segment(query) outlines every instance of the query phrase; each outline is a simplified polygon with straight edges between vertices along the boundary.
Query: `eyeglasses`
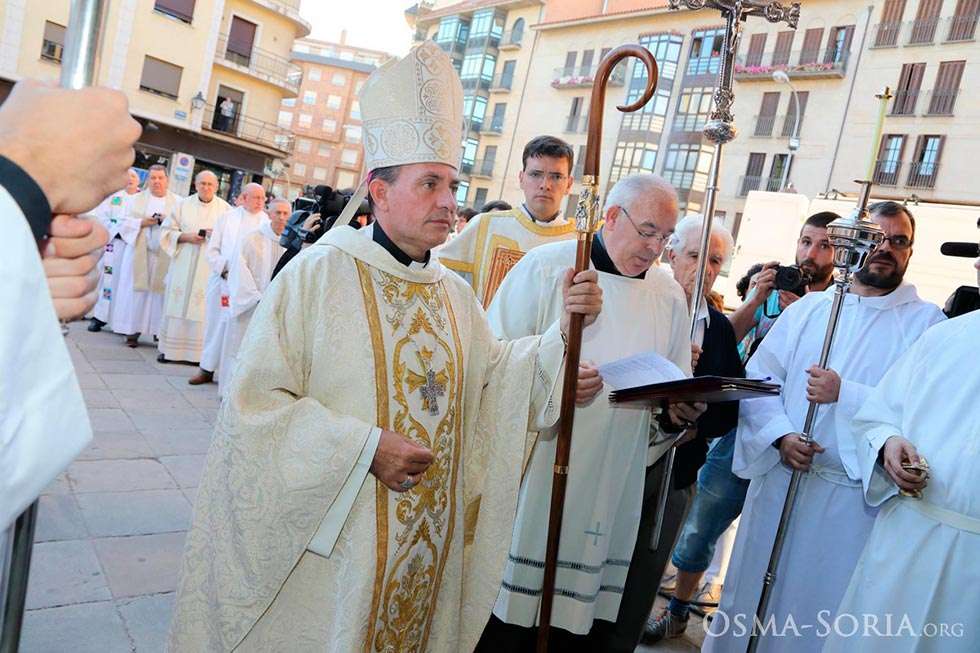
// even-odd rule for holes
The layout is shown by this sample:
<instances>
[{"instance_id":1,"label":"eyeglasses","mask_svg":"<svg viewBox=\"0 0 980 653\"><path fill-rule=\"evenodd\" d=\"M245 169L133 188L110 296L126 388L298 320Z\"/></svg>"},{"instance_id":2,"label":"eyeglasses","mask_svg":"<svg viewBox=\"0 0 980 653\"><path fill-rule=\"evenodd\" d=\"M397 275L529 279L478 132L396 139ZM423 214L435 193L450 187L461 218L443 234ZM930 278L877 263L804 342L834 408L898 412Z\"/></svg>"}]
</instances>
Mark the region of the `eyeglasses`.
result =
<instances>
[{"instance_id":1,"label":"eyeglasses","mask_svg":"<svg viewBox=\"0 0 980 653\"><path fill-rule=\"evenodd\" d=\"M892 248L896 250L904 250L910 248L914 241L905 235L898 235L894 236L884 236L882 243L889 242Z\"/></svg>"},{"instance_id":2,"label":"eyeglasses","mask_svg":"<svg viewBox=\"0 0 980 653\"><path fill-rule=\"evenodd\" d=\"M672 234L670 233L663 234L657 231L647 232L640 230L625 207L619 206L618 208L625 214L630 223L642 239L647 240L655 240L662 244L666 243Z\"/></svg>"},{"instance_id":3,"label":"eyeglasses","mask_svg":"<svg viewBox=\"0 0 980 653\"><path fill-rule=\"evenodd\" d=\"M564 182L568 179L567 175L560 173L548 173L538 170L532 170L526 174L532 181L539 183L547 176L548 180L554 184L558 185Z\"/></svg>"}]
</instances>

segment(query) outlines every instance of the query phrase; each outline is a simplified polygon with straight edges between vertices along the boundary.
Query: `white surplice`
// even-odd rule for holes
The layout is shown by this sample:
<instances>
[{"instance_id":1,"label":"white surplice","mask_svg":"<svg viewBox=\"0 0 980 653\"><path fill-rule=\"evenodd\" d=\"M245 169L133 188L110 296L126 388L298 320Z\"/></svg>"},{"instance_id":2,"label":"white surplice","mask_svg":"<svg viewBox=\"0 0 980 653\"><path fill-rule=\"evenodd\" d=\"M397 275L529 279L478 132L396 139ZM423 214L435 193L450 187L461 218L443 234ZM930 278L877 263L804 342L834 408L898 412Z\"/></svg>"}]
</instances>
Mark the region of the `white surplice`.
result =
<instances>
[{"instance_id":1,"label":"white surplice","mask_svg":"<svg viewBox=\"0 0 980 653\"><path fill-rule=\"evenodd\" d=\"M200 359L200 368L210 372L217 372L229 317L230 301L227 277L230 273L230 264L234 257L240 235L251 231L258 227L263 219L268 220L267 214L263 211L253 214L246 211L244 207L236 207L224 213L218 218L208 242L206 252L210 271L205 296L205 322L204 341Z\"/></svg>"},{"instance_id":2,"label":"white surplice","mask_svg":"<svg viewBox=\"0 0 980 653\"><path fill-rule=\"evenodd\" d=\"M223 398L236 364L238 352L243 338L254 311L271 281L272 271L285 250L279 243L279 235L275 234L268 219L264 219L259 227L241 237L228 277L229 299L230 306L218 368L219 394Z\"/></svg>"},{"instance_id":3,"label":"white surplice","mask_svg":"<svg viewBox=\"0 0 980 653\"><path fill-rule=\"evenodd\" d=\"M856 616L863 627L867 614L876 618L879 631L885 631L886 615L892 615L890 637L877 637L862 630L848 638L852 622L846 622L829 637L825 652L918 653L974 653L980 648L980 454L980 310L932 327L896 362L868 398L854 420L854 433L866 500L881 508L838 612ZM930 478L921 499L903 497L877 460L885 441L895 434L910 440L930 465Z\"/></svg>"},{"instance_id":4,"label":"white surplice","mask_svg":"<svg viewBox=\"0 0 980 653\"><path fill-rule=\"evenodd\" d=\"M0 215L5 226L4 236L0 241L0 302L6 309L0 313L0 549L3 545L3 533L14 520L83 449L91 439L92 433L85 405L53 305L35 240L26 220L15 200L0 185Z\"/></svg>"},{"instance_id":5,"label":"white surplice","mask_svg":"<svg viewBox=\"0 0 980 653\"><path fill-rule=\"evenodd\" d=\"M642 505L651 412L646 406L609 404L608 385L586 406L576 408L551 625L578 634L588 633L595 618L615 622L636 540ZM596 322L583 330L581 359L600 365L638 353L654 351L666 357L690 376L689 319L685 294L669 273L655 266L639 279L599 271L604 307ZM551 429L540 432L520 490L518 510L502 586L493 613L505 622L527 627L536 625L542 585L557 431ZM490 306L488 316L497 336L507 340L541 333L563 313L562 282L566 271L575 264L577 241L543 244L529 251L508 274Z\"/></svg>"},{"instance_id":6,"label":"white surplice","mask_svg":"<svg viewBox=\"0 0 980 653\"><path fill-rule=\"evenodd\" d=\"M100 275L97 287L98 298L91 315L107 324L111 322L113 299L127 243L134 242L139 229L133 229L131 223L124 220L128 211L128 206L131 196L124 189L108 197L93 212L95 216L108 232L108 239L100 264Z\"/></svg>"},{"instance_id":7,"label":"white surplice","mask_svg":"<svg viewBox=\"0 0 980 653\"><path fill-rule=\"evenodd\" d=\"M140 227L140 220L159 214L165 219L171 216L180 202L180 197L168 191L163 197L157 197L147 190L130 197L127 214L122 229L135 233L134 241L125 248L113 300L114 304L110 324L112 331L125 335L139 334L158 336L163 310L163 276L161 272L169 262L168 257L160 251L160 226ZM145 274L137 269L138 263L145 256L146 267Z\"/></svg>"},{"instance_id":8,"label":"white surplice","mask_svg":"<svg viewBox=\"0 0 980 653\"><path fill-rule=\"evenodd\" d=\"M850 427L852 417L892 363L931 325L945 319L938 307L919 299L913 285L903 284L889 294L875 298L847 293L827 367L836 371L842 379L838 402L821 406L811 435L827 451L814 457L812 469L802 480L768 611L782 637L764 636L759 651L817 651L824 644L817 627L822 610L832 619L873 523L876 509L865 504L860 487L860 473ZM703 651L744 652L792 471L780 461L778 449L772 445L780 436L801 431L809 403L806 399L807 368L818 363L835 290L833 285L824 292L809 293L786 309L746 366L747 378L767 378L782 386L782 396L742 401L732 471L751 480L719 609L724 617L713 620ZM786 623L800 627L796 636Z\"/></svg>"}]
</instances>

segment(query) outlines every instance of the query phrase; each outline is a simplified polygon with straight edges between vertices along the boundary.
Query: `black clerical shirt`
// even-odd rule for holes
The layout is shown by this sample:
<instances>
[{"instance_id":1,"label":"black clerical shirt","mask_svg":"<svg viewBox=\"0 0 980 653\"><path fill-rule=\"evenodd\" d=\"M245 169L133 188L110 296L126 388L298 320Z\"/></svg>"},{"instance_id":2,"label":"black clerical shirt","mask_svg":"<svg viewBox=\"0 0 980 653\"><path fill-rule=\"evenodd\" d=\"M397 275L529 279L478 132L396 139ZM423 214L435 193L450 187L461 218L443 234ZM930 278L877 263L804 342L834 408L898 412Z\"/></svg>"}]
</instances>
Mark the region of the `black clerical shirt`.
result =
<instances>
[{"instance_id":1,"label":"black clerical shirt","mask_svg":"<svg viewBox=\"0 0 980 653\"><path fill-rule=\"evenodd\" d=\"M424 260L420 261L415 261L411 257L395 244L385 232L378 221L373 221L373 241L381 246L398 262L407 267L416 262L424 266L429 264L431 254L430 250L426 252Z\"/></svg>"}]
</instances>

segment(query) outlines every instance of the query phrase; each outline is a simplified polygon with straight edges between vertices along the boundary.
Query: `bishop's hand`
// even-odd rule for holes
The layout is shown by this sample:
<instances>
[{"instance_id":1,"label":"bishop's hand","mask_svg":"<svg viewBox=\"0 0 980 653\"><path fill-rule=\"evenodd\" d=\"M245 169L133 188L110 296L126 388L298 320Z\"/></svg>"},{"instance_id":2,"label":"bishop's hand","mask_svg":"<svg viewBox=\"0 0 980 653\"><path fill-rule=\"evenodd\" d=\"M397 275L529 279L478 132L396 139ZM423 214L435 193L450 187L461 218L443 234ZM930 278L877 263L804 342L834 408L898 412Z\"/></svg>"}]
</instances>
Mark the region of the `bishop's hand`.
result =
<instances>
[{"instance_id":1,"label":"bishop's hand","mask_svg":"<svg viewBox=\"0 0 980 653\"><path fill-rule=\"evenodd\" d=\"M928 475L924 473L918 473L904 469L902 464L909 463L915 464L919 462L920 458L914 445L906 439L900 436L893 436L888 438L882 450L882 464L886 472L896 485L902 490L909 492L923 489L927 485Z\"/></svg>"},{"instance_id":2,"label":"bishop's hand","mask_svg":"<svg viewBox=\"0 0 980 653\"><path fill-rule=\"evenodd\" d=\"M578 313L584 316L583 326L587 326L593 323L601 310L602 304L602 290L598 284L598 273L594 270L586 270L575 274L574 269L569 268L564 276L563 285L564 312L561 321L561 332L567 336L571 313Z\"/></svg>"},{"instance_id":3,"label":"bishop's hand","mask_svg":"<svg viewBox=\"0 0 980 653\"><path fill-rule=\"evenodd\" d=\"M409 490L419 482L422 475L434 460L433 454L430 450L415 443L399 433L387 430L383 430L369 471L388 488L397 492L404 492Z\"/></svg>"}]
</instances>

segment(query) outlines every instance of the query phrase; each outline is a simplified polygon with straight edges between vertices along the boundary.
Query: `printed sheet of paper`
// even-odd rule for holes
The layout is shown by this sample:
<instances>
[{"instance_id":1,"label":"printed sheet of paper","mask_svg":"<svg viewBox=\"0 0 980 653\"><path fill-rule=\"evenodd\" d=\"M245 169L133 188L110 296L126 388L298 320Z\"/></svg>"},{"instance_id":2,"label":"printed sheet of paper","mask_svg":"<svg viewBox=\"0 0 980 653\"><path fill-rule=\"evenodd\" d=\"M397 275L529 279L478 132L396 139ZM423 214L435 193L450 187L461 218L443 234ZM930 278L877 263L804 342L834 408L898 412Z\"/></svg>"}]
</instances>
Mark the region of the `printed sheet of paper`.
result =
<instances>
[{"instance_id":1,"label":"printed sheet of paper","mask_svg":"<svg viewBox=\"0 0 980 653\"><path fill-rule=\"evenodd\" d=\"M616 390L684 379L689 377L683 371L672 362L659 354L652 351L634 355L601 365L599 370L604 382Z\"/></svg>"}]
</instances>

